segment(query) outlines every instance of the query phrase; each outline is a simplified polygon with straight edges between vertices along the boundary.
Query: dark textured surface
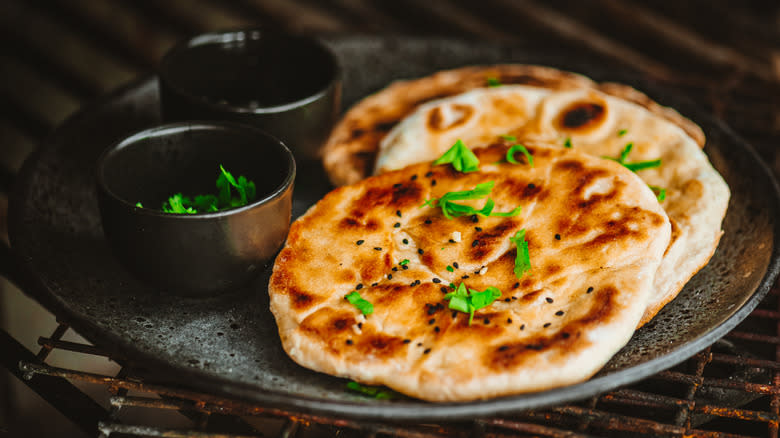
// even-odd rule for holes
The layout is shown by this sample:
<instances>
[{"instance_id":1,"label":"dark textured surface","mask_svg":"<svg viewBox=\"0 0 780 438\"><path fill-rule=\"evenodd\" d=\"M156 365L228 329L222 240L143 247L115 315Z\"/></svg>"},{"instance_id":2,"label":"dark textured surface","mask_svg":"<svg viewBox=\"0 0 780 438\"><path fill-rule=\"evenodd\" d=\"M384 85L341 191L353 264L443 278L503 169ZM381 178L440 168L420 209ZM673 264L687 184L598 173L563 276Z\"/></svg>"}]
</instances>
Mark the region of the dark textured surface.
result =
<instances>
[{"instance_id":1,"label":"dark textured surface","mask_svg":"<svg viewBox=\"0 0 780 438\"><path fill-rule=\"evenodd\" d=\"M682 294L636 335L602 372L586 383L547 392L473 403L431 404L416 401L374 402L344 391L345 381L309 371L294 364L281 350L265 290L265 275L252 286L227 297L210 300L180 299L158 295L127 274L111 256L102 236L93 187L93 165L102 148L128 131L152 125L158 121L156 81L144 81L83 112L64 126L24 167L10 210L12 246L40 287L30 292L68 316L75 327L98 343L110 346L125 356L139 358L157 371L170 370L187 386L234 395L277 406L293 406L300 410L394 419L454 418L463 415L484 415L581 398L636 380L682 361L727 332L753 308L770 287L777 272L777 189L767 170L746 146L720 125L675 95L612 72L599 71L597 66L576 62L568 53L537 53L517 47L510 49L440 40L349 38L331 40L344 66L345 105L397 78L418 76L439 68L499 61L522 61L563 67L600 79L622 80L646 91L662 103L674 106L702 126L709 140L706 150L732 189L732 200L724 224L725 234L713 259L686 287ZM328 189L320 173L306 170L303 162L293 207L293 216L299 215Z\"/></svg>"}]
</instances>

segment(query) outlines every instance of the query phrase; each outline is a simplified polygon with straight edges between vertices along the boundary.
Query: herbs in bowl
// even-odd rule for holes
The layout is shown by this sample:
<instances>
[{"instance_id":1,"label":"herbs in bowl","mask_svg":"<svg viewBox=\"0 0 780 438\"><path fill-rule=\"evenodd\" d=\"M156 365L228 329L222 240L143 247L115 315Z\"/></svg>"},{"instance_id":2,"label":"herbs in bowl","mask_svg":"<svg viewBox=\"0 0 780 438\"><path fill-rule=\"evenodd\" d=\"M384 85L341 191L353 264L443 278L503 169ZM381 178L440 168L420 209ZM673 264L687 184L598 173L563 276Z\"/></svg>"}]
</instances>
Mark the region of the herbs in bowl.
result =
<instances>
[{"instance_id":1,"label":"herbs in bowl","mask_svg":"<svg viewBox=\"0 0 780 438\"><path fill-rule=\"evenodd\" d=\"M220 173L216 180L217 194L204 194L192 196L185 196L181 193L176 193L170 196L162 205L161 210L166 213L183 214L193 214L219 211L247 205L256 199L256 184L241 174L237 179L220 164ZM137 202L135 207L144 208L141 202Z\"/></svg>"}]
</instances>

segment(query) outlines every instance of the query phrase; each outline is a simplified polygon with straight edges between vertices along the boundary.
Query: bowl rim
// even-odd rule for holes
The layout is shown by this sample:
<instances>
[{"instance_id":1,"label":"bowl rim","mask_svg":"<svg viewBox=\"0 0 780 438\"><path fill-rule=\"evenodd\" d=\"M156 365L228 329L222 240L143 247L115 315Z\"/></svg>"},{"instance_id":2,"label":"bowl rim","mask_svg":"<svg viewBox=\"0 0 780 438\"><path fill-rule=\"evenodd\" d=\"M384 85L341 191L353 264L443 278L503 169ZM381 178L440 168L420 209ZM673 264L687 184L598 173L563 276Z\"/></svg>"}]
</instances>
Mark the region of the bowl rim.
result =
<instances>
[{"instance_id":1,"label":"bowl rim","mask_svg":"<svg viewBox=\"0 0 780 438\"><path fill-rule=\"evenodd\" d=\"M95 164L96 182L99 190L112 199L140 214L170 218L180 218L188 220L210 219L237 214L269 203L283 196L293 186L296 177L297 167L294 156L290 150L282 141L262 130L253 126L232 122L208 121L187 121L162 124L131 133L114 142L102 151ZM172 134L176 134L188 131L231 131L263 137L265 142L272 145L281 151L287 162L287 171L283 180L272 190L265 195L246 205L224 209L214 212L206 212L189 214L175 213L167 213L155 208L139 207L130 201L118 195L110 189L105 179L104 172L107 161L118 151L136 144L141 140L151 137L159 137Z\"/></svg>"},{"instance_id":2,"label":"bowl rim","mask_svg":"<svg viewBox=\"0 0 780 438\"><path fill-rule=\"evenodd\" d=\"M231 113L254 114L272 114L285 112L301 107L318 100L328 95L341 79L343 73L343 69L336 54L318 38L310 36L281 32L255 27L248 28L208 32L199 34L181 41L168 50L161 59L158 70L158 75L161 87L166 87L173 91L179 96L215 111ZM238 41L258 41L268 36L272 36L290 41L303 42L320 51L328 57L333 67L332 76L325 84L315 92L305 97L278 105L251 107L227 103L216 103L205 99L180 86L176 81L172 79L169 67L176 55L190 48L210 44L220 45Z\"/></svg>"}]
</instances>

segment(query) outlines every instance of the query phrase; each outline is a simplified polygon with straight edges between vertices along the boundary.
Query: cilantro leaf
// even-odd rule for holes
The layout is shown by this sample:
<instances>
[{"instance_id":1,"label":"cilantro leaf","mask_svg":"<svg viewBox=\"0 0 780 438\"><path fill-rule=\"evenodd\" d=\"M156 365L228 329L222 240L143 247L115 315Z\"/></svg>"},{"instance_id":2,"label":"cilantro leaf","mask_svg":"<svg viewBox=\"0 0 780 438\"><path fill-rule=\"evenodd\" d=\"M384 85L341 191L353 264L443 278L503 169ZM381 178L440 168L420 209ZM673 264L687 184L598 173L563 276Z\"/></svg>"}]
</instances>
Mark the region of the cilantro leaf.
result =
<instances>
[{"instance_id":1,"label":"cilantro leaf","mask_svg":"<svg viewBox=\"0 0 780 438\"><path fill-rule=\"evenodd\" d=\"M357 291L353 291L345 296L345 299L358 309L364 315L370 315L374 310L372 303L362 298Z\"/></svg>"},{"instance_id":2,"label":"cilantro leaf","mask_svg":"<svg viewBox=\"0 0 780 438\"><path fill-rule=\"evenodd\" d=\"M489 87L497 87L503 85L498 78L492 77L488 77L486 80L488 88Z\"/></svg>"},{"instance_id":3,"label":"cilantro leaf","mask_svg":"<svg viewBox=\"0 0 780 438\"><path fill-rule=\"evenodd\" d=\"M519 151L522 152L526 159L526 160L531 167L534 167L533 157L527 149L521 144L515 144L507 151L506 155L506 159L509 163L516 164L522 164L514 159L514 154Z\"/></svg>"},{"instance_id":4,"label":"cilantro leaf","mask_svg":"<svg viewBox=\"0 0 780 438\"><path fill-rule=\"evenodd\" d=\"M176 193L170 197L167 202L162 205L162 210L167 213L186 214L194 214L198 212L190 206L191 202L189 198L185 197L180 193Z\"/></svg>"},{"instance_id":5,"label":"cilantro leaf","mask_svg":"<svg viewBox=\"0 0 780 438\"><path fill-rule=\"evenodd\" d=\"M528 245L528 243L525 239L525 229L521 229L512 237L510 237L510 241L516 245L517 249L514 271L515 276L519 279L527 272L531 271L531 266Z\"/></svg>"},{"instance_id":6,"label":"cilantro leaf","mask_svg":"<svg viewBox=\"0 0 780 438\"><path fill-rule=\"evenodd\" d=\"M377 386L372 386L364 385L354 381L349 381L346 386L349 390L380 400L389 400L403 397L402 395L388 388Z\"/></svg>"},{"instance_id":7,"label":"cilantro leaf","mask_svg":"<svg viewBox=\"0 0 780 438\"><path fill-rule=\"evenodd\" d=\"M458 141L439 158L433 162L433 165L448 164L450 162L455 170L465 173L477 171L479 170L479 160L473 152L459 139Z\"/></svg>"},{"instance_id":8,"label":"cilantro leaf","mask_svg":"<svg viewBox=\"0 0 780 438\"><path fill-rule=\"evenodd\" d=\"M501 296L500 290L494 287L489 287L483 291L479 291L472 289L467 289L464 283L461 282L456 291L446 294L444 299L449 301L448 309L455 310L469 314L468 324L471 325L475 311L488 306L492 304L495 300Z\"/></svg>"},{"instance_id":9,"label":"cilantro leaf","mask_svg":"<svg viewBox=\"0 0 780 438\"><path fill-rule=\"evenodd\" d=\"M485 198L489 195L495 184L494 180L478 184L475 188L471 190L451 192L444 194L441 198L426 200L423 205L435 208L441 208L443 214L448 220L457 217L477 214L485 217L492 216L500 216L505 217L514 216L520 213L520 206L509 212L492 212L495 203L491 198L487 198L485 205L479 210L470 206L455 203L452 201L461 200L473 200Z\"/></svg>"}]
</instances>

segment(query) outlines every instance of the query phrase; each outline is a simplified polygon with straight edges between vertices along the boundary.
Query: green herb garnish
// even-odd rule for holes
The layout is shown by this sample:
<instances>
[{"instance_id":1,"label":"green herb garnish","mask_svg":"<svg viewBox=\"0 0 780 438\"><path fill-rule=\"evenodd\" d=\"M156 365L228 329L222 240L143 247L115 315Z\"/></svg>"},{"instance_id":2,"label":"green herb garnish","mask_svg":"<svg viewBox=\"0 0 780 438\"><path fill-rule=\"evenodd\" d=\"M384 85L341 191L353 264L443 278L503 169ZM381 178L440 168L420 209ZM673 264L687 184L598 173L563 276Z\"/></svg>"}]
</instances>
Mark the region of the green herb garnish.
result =
<instances>
[{"instance_id":1,"label":"green herb garnish","mask_svg":"<svg viewBox=\"0 0 780 438\"><path fill-rule=\"evenodd\" d=\"M377 386L372 386L364 385L354 381L349 381L346 386L348 389L366 396L372 397L376 399L383 399L385 400L396 399L404 396L388 388Z\"/></svg>"},{"instance_id":2,"label":"green herb garnish","mask_svg":"<svg viewBox=\"0 0 780 438\"><path fill-rule=\"evenodd\" d=\"M622 137L628 132L627 129L622 129L618 131L618 136L621 137Z\"/></svg>"},{"instance_id":3,"label":"green herb garnish","mask_svg":"<svg viewBox=\"0 0 780 438\"><path fill-rule=\"evenodd\" d=\"M439 158L433 162L433 165L437 165L451 163L454 169L464 173L478 171L479 169L479 160L473 152L459 139L456 143Z\"/></svg>"},{"instance_id":4,"label":"green herb garnish","mask_svg":"<svg viewBox=\"0 0 780 438\"><path fill-rule=\"evenodd\" d=\"M464 283L461 282L456 291L446 294L444 299L449 301L449 309L455 310L469 314L469 319L468 324L471 325L475 311L488 306L492 304L495 300L501 296L500 290L494 287L489 287L483 291L477 291L473 289L467 289Z\"/></svg>"},{"instance_id":5,"label":"green herb garnish","mask_svg":"<svg viewBox=\"0 0 780 438\"><path fill-rule=\"evenodd\" d=\"M247 205L256 198L256 184L242 175L237 179L220 165L220 174L216 181L217 195L197 195L193 197L183 196L182 193L177 193L169 197L167 201L162 205L161 210L166 213L183 214L190 214L219 211L225 209ZM142 208L141 202L135 205ZM237 196L233 196L234 190Z\"/></svg>"},{"instance_id":6,"label":"green herb garnish","mask_svg":"<svg viewBox=\"0 0 780 438\"><path fill-rule=\"evenodd\" d=\"M139 208L143 208L143 206L141 202L140 201L136 203L135 206Z\"/></svg>"},{"instance_id":7,"label":"green herb garnish","mask_svg":"<svg viewBox=\"0 0 780 438\"><path fill-rule=\"evenodd\" d=\"M570 137L566 137L564 141L564 147L567 148L572 148L572 144L571 139Z\"/></svg>"},{"instance_id":8,"label":"green herb garnish","mask_svg":"<svg viewBox=\"0 0 780 438\"><path fill-rule=\"evenodd\" d=\"M515 136L509 135L501 135L500 137L505 140L512 142L516 142L517 140Z\"/></svg>"},{"instance_id":9,"label":"green herb garnish","mask_svg":"<svg viewBox=\"0 0 780 438\"><path fill-rule=\"evenodd\" d=\"M503 85L500 81L500 80L494 77L488 77L487 79L487 83L488 87L497 87Z\"/></svg>"},{"instance_id":10,"label":"green herb garnish","mask_svg":"<svg viewBox=\"0 0 780 438\"><path fill-rule=\"evenodd\" d=\"M405 259L400 262L399 261L399 265L407 265L410 261L407 259Z\"/></svg>"},{"instance_id":11,"label":"green herb garnish","mask_svg":"<svg viewBox=\"0 0 780 438\"><path fill-rule=\"evenodd\" d=\"M450 272L454 272L454 268L451 265L447 265L446 268L446 270Z\"/></svg>"},{"instance_id":12,"label":"green herb garnish","mask_svg":"<svg viewBox=\"0 0 780 438\"><path fill-rule=\"evenodd\" d=\"M514 237L510 237L510 241L516 245L517 251L514 270L515 276L519 279L527 272L531 270L531 266L529 254L528 243L525 239L525 229L521 229L516 233Z\"/></svg>"},{"instance_id":13,"label":"green herb garnish","mask_svg":"<svg viewBox=\"0 0 780 438\"><path fill-rule=\"evenodd\" d=\"M362 298L357 291L353 291L345 296L345 299L359 310L360 310L363 315L370 315L374 309L372 303Z\"/></svg>"},{"instance_id":14,"label":"green herb garnish","mask_svg":"<svg viewBox=\"0 0 780 438\"><path fill-rule=\"evenodd\" d=\"M532 167L534 167L534 163L533 158L529 151L521 144L515 144L508 150L506 154L506 158L507 162L514 164L522 164L514 159L514 154L519 151L523 153L528 163Z\"/></svg>"},{"instance_id":15,"label":"green herb garnish","mask_svg":"<svg viewBox=\"0 0 780 438\"><path fill-rule=\"evenodd\" d=\"M648 185L651 190L655 193L658 201L661 202L665 200L667 190L664 188L659 187L651 185Z\"/></svg>"},{"instance_id":16,"label":"green herb garnish","mask_svg":"<svg viewBox=\"0 0 780 438\"><path fill-rule=\"evenodd\" d=\"M634 162L626 162L627 158L633 147L633 143L628 143L621 152L620 157L616 159L611 157L602 157L619 163L630 170L634 172L645 169L657 167L661 166L661 159L644 161Z\"/></svg>"},{"instance_id":17,"label":"green herb garnish","mask_svg":"<svg viewBox=\"0 0 780 438\"><path fill-rule=\"evenodd\" d=\"M440 198L426 200L423 206L429 206L435 208L441 208L443 215L448 219L455 217L471 215L477 214L485 217L494 216L510 217L515 216L520 213L521 207L519 206L509 212L492 212L495 202L490 198L488 198L483 208L478 210L473 207L451 202L458 200L468 200L481 199L487 197L490 193L495 184L492 180L484 183L479 184L472 190L453 192L448 192Z\"/></svg>"}]
</instances>

